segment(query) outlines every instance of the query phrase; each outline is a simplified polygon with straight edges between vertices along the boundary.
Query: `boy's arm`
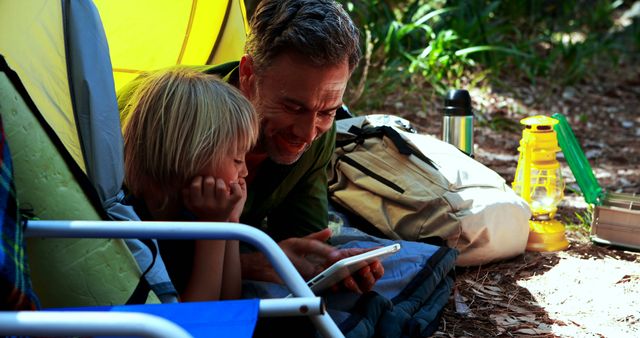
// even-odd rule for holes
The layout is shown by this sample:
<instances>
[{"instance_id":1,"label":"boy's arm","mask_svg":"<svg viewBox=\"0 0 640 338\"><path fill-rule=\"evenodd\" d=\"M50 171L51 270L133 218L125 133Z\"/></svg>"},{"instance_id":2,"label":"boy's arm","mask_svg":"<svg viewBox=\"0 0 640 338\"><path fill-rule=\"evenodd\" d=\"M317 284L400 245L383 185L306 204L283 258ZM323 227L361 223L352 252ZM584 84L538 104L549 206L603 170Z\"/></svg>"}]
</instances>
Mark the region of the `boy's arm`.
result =
<instances>
[{"instance_id":1,"label":"boy's arm","mask_svg":"<svg viewBox=\"0 0 640 338\"><path fill-rule=\"evenodd\" d=\"M227 240L225 247L223 269L222 286L220 299L237 299L241 297L241 264L239 252L239 242L236 240Z\"/></svg>"},{"instance_id":2,"label":"boy's arm","mask_svg":"<svg viewBox=\"0 0 640 338\"><path fill-rule=\"evenodd\" d=\"M241 214L242 214L243 208L247 198L247 189L246 182L244 178L239 178L237 184L231 186L232 191L232 195L236 195L240 194L241 196L240 200L236 204L231 212L230 216L228 221L230 222L239 223Z\"/></svg>"},{"instance_id":3,"label":"boy's arm","mask_svg":"<svg viewBox=\"0 0 640 338\"><path fill-rule=\"evenodd\" d=\"M223 274L225 251L225 240L195 240L195 251L193 259L193 268L189 280L180 300L186 302L197 301L220 300L221 296L221 292L223 285Z\"/></svg>"}]
</instances>

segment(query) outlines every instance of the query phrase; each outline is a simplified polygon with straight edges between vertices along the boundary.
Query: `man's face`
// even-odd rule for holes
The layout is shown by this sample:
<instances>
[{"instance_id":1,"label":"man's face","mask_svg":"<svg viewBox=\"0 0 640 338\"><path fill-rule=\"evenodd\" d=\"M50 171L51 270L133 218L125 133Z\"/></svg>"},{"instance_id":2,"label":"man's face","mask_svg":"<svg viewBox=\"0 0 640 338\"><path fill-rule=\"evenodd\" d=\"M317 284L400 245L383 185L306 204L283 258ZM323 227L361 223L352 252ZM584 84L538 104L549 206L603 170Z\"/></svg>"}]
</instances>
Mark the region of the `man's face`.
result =
<instances>
[{"instance_id":1,"label":"man's face","mask_svg":"<svg viewBox=\"0 0 640 338\"><path fill-rule=\"evenodd\" d=\"M291 53L283 53L276 58L273 63L260 72L255 74L251 60L247 57L243 58L240 68L240 88L253 104L261 119L261 132L256 150L267 153L274 162L282 164L291 164L298 160L315 139L331 128L337 110L342 104L342 98L350 75L347 57L341 65L321 67L314 66L301 56Z\"/></svg>"}]
</instances>

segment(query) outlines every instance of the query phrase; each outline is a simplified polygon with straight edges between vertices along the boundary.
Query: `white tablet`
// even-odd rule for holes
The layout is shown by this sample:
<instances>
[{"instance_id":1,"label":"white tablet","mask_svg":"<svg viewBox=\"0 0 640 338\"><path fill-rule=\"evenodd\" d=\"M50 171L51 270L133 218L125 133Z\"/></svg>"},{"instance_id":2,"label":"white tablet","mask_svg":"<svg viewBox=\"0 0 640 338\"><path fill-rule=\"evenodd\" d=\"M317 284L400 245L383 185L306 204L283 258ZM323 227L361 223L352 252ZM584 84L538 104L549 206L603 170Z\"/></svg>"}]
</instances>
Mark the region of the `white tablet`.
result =
<instances>
[{"instance_id":1,"label":"white tablet","mask_svg":"<svg viewBox=\"0 0 640 338\"><path fill-rule=\"evenodd\" d=\"M361 254L345 258L335 263L307 282L307 284L316 295L321 291L339 282L348 276L377 260L381 260L385 257L394 253L400 250L401 245L397 243L391 245L372 250Z\"/></svg>"}]
</instances>

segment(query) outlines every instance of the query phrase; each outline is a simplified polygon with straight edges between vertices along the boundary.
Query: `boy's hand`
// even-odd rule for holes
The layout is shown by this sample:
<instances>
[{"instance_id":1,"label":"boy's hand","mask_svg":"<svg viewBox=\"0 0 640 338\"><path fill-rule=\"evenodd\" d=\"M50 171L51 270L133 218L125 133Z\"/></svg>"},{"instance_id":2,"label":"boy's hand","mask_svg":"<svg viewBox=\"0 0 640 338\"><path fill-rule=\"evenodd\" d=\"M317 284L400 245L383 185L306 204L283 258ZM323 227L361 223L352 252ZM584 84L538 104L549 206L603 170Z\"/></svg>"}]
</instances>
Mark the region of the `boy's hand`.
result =
<instances>
[{"instance_id":1,"label":"boy's hand","mask_svg":"<svg viewBox=\"0 0 640 338\"><path fill-rule=\"evenodd\" d=\"M231 183L231 191L232 195L240 194L241 196L240 200L236 203L230 215L229 220L231 222L239 222L241 214L243 210L247 197L246 183L244 178L239 178L237 183Z\"/></svg>"},{"instance_id":2,"label":"boy's hand","mask_svg":"<svg viewBox=\"0 0 640 338\"><path fill-rule=\"evenodd\" d=\"M240 202L246 200L246 193L242 193L242 188L236 183L232 183L229 189L223 180L208 176L207 177L197 176L192 180L191 184L183 189L183 199L185 207L190 211L195 214L199 221L216 221L220 222L229 221L234 210Z\"/></svg>"}]
</instances>

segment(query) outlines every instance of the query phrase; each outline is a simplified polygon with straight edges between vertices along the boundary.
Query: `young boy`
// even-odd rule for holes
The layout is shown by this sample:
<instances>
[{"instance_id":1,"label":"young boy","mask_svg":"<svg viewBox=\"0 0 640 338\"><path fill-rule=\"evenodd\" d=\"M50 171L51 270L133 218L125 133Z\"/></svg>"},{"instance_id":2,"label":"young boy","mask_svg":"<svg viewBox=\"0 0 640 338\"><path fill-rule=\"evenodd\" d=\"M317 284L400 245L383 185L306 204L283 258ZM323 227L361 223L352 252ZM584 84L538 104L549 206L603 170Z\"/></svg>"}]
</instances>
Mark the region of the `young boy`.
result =
<instances>
[{"instance_id":1,"label":"young boy","mask_svg":"<svg viewBox=\"0 0 640 338\"><path fill-rule=\"evenodd\" d=\"M142 219L172 221L205 221L238 222L246 197L245 178L248 174L245 162L245 155L257 141L259 127L258 118L250 103L234 88L214 76L183 68L173 68L148 75L122 111L124 129L125 183L132 197L134 207ZM185 241L160 241L160 249L169 274L183 301L196 301L239 298L241 281L238 241L198 240L194 246L185 245Z\"/></svg>"}]
</instances>

